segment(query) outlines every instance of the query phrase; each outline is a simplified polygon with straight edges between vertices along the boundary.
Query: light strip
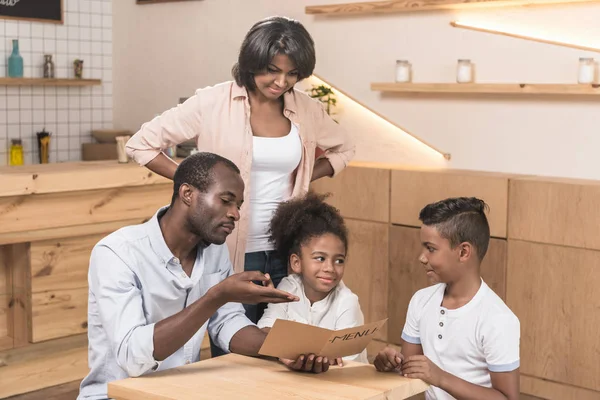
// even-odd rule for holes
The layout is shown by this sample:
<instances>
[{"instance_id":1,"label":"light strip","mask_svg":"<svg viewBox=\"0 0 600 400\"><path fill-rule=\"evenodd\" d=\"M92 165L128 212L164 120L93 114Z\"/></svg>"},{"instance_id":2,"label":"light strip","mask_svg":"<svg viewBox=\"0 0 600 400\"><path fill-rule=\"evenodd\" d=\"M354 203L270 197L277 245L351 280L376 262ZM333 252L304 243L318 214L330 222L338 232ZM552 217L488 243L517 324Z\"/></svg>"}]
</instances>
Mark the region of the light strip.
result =
<instances>
[{"instance_id":1,"label":"light strip","mask_svg":"<svg viewBox=\"0 0 600 400\"><path fill-rule=\"evenodd\" d=\"M366 110L380 118L414 139L418 143L426 146L442 156L447 160L451 160L451 154L442 151L426 142L417 136L407 131L407 130L393 122L379 113L370 108L353 97L327 81L319 76L315 74L311 75L331 87L337 92L343 95Z\"/></svg>"},{"instance_id":2,"label":"light strip","mask_svg":"<svg viewBox=\"0 0 600 400\"><path fill-rule=\"evenodd\" d=\"M600 48L587 46L575 43L559 41L548 39L542 37L532 36L506 30L494 29L480 25L471 23L467 23L456 21L452 21L450 25L457 28L467 29L482 32L506 36L511 37L554 45L578 49L587 51L600 52Z\"/></svg>"}]
</instances>

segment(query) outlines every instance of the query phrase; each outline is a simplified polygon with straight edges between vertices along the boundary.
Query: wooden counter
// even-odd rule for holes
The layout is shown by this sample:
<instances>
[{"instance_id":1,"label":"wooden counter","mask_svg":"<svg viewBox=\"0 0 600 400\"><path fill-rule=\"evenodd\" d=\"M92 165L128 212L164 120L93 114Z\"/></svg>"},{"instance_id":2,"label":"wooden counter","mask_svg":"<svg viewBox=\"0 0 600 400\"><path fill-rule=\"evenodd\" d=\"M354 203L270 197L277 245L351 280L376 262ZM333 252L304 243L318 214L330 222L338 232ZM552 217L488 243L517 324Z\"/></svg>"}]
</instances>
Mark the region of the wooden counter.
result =
<instances>
[{"instance_id":1,"label":"wooden counter","mask_svg":"<svg viewBox=\"0 0 600 400\"><path fill-rule=\"evenodd\" d=\"M132 378L114 382L108 384L108 396L117 400L157 399L168 400L259 399L270 399L274 398L282 400L303 399L326 400L330 399L347 400L377 399L402 400L423 392L429 388L427 384L420 380L406 378L393 373L378 373L373 366L355 362L348 362L343 368L333 367L324 374L310 374L291 371L278 362L232 354L137 378Z\"/></svg>"},{"instance_id":2,"label":"wooden counter","mask_svg":"<svg viewBox=\"0 0 600 400\"><path fill-rule=\"evenodd\" d=\"M418 258L420 248L418 211L428 203L455 196L477 196L491 206L488 215L492 237L487 254L481 266L483 278L519 317L521 325L521 388L523 393L550 400L594 400L600 398L600 366L597 355L600 351L600 340L589 332L600 332L600 294L596 288L600 285L600 181L554 178L445 169L409 168L396 165L369 163L354 163L334 179L324 178L313 183L312 188L317 192L333 194L328 201L340 209L348 227L350 246L344 281L359 297L366 322L388 317L388 331L380 339L399 344L408 305L413 293L429 284Z\"/></svg>"},{"instance_id":3,"label":"wooden counter","mask_svg":"<svg viewBox=\"0 0 600 400\"><path fill-rule=\"evenodd\" d=\"M95 190L111 188L130 187L169 183L170 181L132 162L125 164L121 164L116 161L92 161L88 162L60 163L53 164L18 166L14 167L0 167L0 197L15 196L31 194L42 194L77 191Z\"/></svg>"},{"instance_id":4,"label":"wooden counter","mask_svg":"<svg viewBox=\"0 0 600 400\"><path fill-rule=\"evenodd\" d=\"M389 317L387 332L383 330L378 339L398 344L410 296L428 283L417 259L420 249L418 212L426 203L454 196L478 196L490 205L489 219L493 238L482 267L482 275L495 292L505 300L521 321L521 386L524 393L551 400L592 400L600 397L600 369L596 355L600 353L600 341L588 332L600 331L599 303L600 266L600 182L465 171L418 168L386 164L356 162L333 179L325 178L311 184L315 191L333 193L329 201L339 208L348 225L350 246L344 281L359 297L366 322ZM97 241L114 230L146 220L171 199L172 183L132 163L123 165L110 161L0 168L0 382L16 382L11 385L0 385L0 398L82 378L87 372L87 351L82 336L87 332L87 274L90 251ZM17 357L27 361L19 364Z\"/></svg>"},{"instance_id":5,"label":"wooden counter","mask_svg":"<svg viewBox=\"0 0 600 400\"><path fill-rule=\"evenodd\" d=\"M87 299L88 295L87 274L90 252L94 245L104 236L124 226L140 223L148 219L161 207L170 203L173 183L134 163L120 164L116 161L102 161L37 165L0 168L0 351L23 347L29 353L36 354L36 348L53 349L56 359L62 359L61 372L51 372L56 366L51 362L41 362L29 372L17 366L0 366L0 379L16 376L28 382L47 382L43 387L82 378L87 372L87 352L77 338L87 332ZM28 391L32 388L0 385L0 398L17 393L15 390ZM59 346L51 346L55 340L68 340ZM69 337L73 338L72 349L68 344Z\"/></svg>"}]
</instances>

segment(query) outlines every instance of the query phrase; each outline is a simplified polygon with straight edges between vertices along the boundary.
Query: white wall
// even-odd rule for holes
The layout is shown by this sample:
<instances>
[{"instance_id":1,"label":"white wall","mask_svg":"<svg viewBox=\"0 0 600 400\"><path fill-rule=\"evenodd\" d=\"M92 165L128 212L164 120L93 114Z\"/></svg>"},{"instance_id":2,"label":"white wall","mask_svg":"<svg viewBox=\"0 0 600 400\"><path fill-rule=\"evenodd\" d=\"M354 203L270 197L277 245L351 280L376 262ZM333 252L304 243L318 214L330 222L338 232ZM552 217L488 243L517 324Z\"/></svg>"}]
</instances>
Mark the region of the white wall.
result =
<instances>
[{"instance_id":1,"label":"white wall","mask_svg":"<svg viewBox=\"0 0 600 400\"><path fill-rule=\"evenodd\" d=\"M25 164L38 163L38 151L35 133L44 128L52 134L49 154L50 162L63 161L76 161L81 159L81 143L92 142L91 129L112 127L112 0L64 0L65 12L65 24L60 24L0 19L0 76L7 76L7 59L12 51L12 39L19 39L20 53L24 61L24 77L43 77L43 54L52 54L55 65L55 77L60 78L73 78L72 61L78 58L84 60L83 78L103 79L102 86L86 87L32 87L0 86L0 165L7 165L7 153L11 139L22 138Z\"/></svg>"},{"instance_id":2,"label":"white wall","mask_svg":"<svg viewBox=\"0 0 600 400\"><path fill-rule=\"evenodd\" d=\"M453 28L448 24L452 20L492 21L567 40L577 40L600 47L600 4L471 11L438 12L344 17L316 17L303 14L305 5L327 3L322 0L291 1L269 0L209 0L139 6L133 1L114 0L114 122L116 127L136 130L140 124L177 103L179 97L188 96L197 88L230 79L230 71L244 34L255 21L270 15L285 15L301 20L314 37L317 47L317 74L391 120L453 156L447 165L453 168L600 179L600 162L597 153L600 146L600 100L567 97L559 98L479 96L390 96L370 91L370 82L393 81L395 59L409 59L414 67L414 82L453 82L457 58L469 58L476 63L478 82L576 82L578 58L584 55L599 58L598 54ZM445 163L391 128L374 125L370 130L345 121L340 121L349 127L359 146L357 160L381 161L423 165L440 165Z\"/></svg>"}]
</instances>

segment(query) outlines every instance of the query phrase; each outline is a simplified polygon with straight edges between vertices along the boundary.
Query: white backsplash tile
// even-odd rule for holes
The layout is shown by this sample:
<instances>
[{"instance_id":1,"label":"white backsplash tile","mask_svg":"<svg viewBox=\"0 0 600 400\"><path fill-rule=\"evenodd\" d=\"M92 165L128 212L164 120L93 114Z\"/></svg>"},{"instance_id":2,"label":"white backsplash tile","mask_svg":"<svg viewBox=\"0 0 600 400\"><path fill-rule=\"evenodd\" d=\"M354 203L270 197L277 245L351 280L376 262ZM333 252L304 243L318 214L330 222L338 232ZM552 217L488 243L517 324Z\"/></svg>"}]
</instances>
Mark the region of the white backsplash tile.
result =
<instances>
[{"instance_id":1,"label":"white backsplash tile","mask_svg":"<svg viewBox=\"0 0 600 400\"><path fill-rule=\"evenodd\" d=\"M112 0L65 0L65 23L61 25L38 22L5 20L0 20L0 78L7 75L6 58L12 50L12 39L18 39L21 55L24 59L24 77L43 77L44 54L52 54L55 67L55 78L74 78L73 61L77 58L84 60L84 78L95 78L103 80L102 86L88 87L46 87L36 86L28 87L0 86L0 165L7 165L6 156L11 137L23 139L25 163L39 163L35 133L45 129L52 133L50 149L50 162L79 161L81 156L80 144L94 141L90 135L92 128L113 128L112 113Z\"/></svg>"}]
</instances>

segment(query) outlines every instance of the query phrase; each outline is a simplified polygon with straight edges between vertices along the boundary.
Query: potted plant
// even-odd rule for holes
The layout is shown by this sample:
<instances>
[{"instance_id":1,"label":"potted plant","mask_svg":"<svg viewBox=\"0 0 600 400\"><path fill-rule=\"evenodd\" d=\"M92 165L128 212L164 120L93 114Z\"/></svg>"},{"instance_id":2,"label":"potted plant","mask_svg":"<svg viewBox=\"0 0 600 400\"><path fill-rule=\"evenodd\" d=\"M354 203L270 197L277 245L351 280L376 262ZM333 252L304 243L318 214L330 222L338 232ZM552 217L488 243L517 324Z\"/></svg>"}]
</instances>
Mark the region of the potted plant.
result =
<instances>
[{"instance_id":1,"label":"potted plant","mask_svg":"<svg viewBox=\"0 0 600 400\"><path fill-rule=\"evenodd\" d=\"M310 97L317 99L324 104L325 109L328 115L332 116L333 120L337 122L333 116L335 113L335 109L337 104L337 100L336 95L333 90L329 87L325 85L321 84L322 85L313 85L311 89L307 91Z\"/></svg>"}]
</instances>

